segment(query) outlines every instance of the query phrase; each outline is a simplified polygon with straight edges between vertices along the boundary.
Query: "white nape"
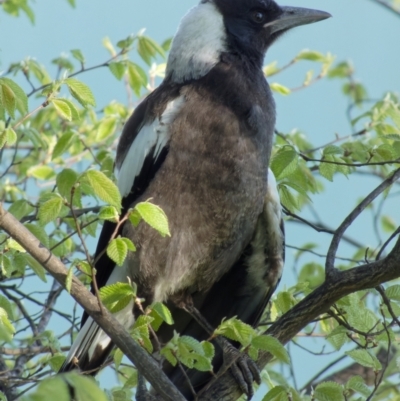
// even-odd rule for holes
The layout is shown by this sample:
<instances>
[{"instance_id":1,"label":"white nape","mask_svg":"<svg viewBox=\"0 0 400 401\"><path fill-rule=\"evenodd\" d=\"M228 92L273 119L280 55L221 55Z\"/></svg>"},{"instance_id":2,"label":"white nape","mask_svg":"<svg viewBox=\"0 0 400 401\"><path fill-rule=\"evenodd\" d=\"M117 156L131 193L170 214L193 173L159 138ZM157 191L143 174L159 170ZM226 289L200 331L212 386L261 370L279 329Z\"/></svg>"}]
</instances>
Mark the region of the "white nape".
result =
<instances>
[{"instance_id":1,"label":"white nape","mask_svg":"<svg viewBox=\"0 0 400 401\"><path fill-rule=\"evenodd\" d=\"M166 76L170 78L174 82L181 83L186 80L197 79L207 74L219 61L221 52L226 51L227 43L227 37L223 17L215 5L210 2L200 4L189 11L183 18L173 41L167 65Z\"/></svg>"},{"instance_id":2,"label":"white nape","mask_svg":"<svg viewBox=\"0 0 400 401\"><path fill-rule=\"evenodd\" d=\"M152 156L155 162L160 154L161 150L167 145L170 137L169 127L180 110L185 100L184 96L181 96L169 102L160 118L157 118L150 124L143 126L131 145L124 159L121 164L120 168L116 167L116 175L119 189L122 197L126 197L130 193L135 179L140 173L145 160L151 150L155 145L155 150Z\"/></svg>"}]
</instances>

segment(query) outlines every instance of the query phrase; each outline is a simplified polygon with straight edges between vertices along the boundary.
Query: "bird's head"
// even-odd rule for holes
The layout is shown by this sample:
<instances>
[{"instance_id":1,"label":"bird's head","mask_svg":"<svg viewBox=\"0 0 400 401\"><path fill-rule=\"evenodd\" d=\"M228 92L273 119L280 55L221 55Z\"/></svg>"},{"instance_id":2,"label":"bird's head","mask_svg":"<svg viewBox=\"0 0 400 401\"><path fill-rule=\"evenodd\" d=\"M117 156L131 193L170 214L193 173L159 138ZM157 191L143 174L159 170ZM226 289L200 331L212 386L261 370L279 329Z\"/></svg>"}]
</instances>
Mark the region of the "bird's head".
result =
<instances>
[{"instance_id":1,"label":"bird's head","mask_svg":"<svg viewBox=\"0 0 400 401\"><path fill-rule=\"evenodd\" d=\"M331 14L322 11L296 7L279 6L274 0L202 0L199 5L190 10L182 20L172 46L167 68L167 76L177 83L192 79L197 79L206 74L218 63L222 52L234 53L250 59L255 63L261 65L268 47L282 34L295 27L327 19Z\"/></svg>"}]
</instances>

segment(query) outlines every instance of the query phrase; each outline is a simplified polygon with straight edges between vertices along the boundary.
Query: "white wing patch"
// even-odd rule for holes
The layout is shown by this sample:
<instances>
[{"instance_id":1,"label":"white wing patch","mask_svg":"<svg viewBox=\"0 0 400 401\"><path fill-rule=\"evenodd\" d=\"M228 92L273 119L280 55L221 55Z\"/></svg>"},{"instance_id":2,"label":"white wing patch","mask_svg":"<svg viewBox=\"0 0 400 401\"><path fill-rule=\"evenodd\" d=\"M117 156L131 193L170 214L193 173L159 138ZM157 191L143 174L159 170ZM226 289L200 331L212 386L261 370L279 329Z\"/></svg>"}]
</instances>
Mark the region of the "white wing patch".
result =
<instances>
[{"instance_id":1,"label":"white wing patch","mask_svg":"<svg viewBox=\"0 0 400 401\"><path fill-rule=\"evenodd\" d=\"M131 191L135 178L139 175L145 160L151 149L155 146L154 156L154 161L156 161L161 151L167 144L170 137L169 126L173 121L180 110L185 101L184 96L180 96L167 104L166 108L161 117L154 120L151 124L143 126L131 145L119 169L115 169L118 182L118 187L123 198L127 196Z\"/></svg>"},{"instance_id":2,"label":"white wing patch","mask_svg":"<svg viewBox=\"0 0 400 401\"><path fill-rule=\"evenodd\" d=\"M173 41L167 65L166 76L171 78L173 82L181 83L186 80L197 79L207 74L219 61L221 52L226 51L226 32L224 24L223 17L214 4L209 2L202 3L190 10L183 18Z\"/></svg>"}]
</instances>

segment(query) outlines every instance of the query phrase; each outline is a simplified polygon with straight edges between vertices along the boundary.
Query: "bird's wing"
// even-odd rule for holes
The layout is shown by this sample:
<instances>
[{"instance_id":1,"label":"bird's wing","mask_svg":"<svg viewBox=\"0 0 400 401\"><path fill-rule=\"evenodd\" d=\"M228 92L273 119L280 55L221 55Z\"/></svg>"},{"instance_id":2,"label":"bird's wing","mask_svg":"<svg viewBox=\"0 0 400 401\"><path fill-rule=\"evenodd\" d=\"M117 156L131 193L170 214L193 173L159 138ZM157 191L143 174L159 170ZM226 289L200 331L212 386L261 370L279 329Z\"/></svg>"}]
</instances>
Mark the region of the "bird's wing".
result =
<instances>
[{"instance_id":1,"label":"bird's wing","mask_svg":"<svg viewBox=\"0 0 400 401\"><path fill-rule=\"evenodd\" d=\"M183 104L184 98L178 95L176 89L172 93L161 86L140 104L127 122L122 133L118 147L116 161L116 172L118 187L122 196L122 215L124 215L127 211L144 192L162 165L168 153L168 145L170 138L169 126L172 122ZM112 344L109 338L84 311L81 329L62 367L59 372L71 370L78 365L80 369L95 373L100 366L104 362L112 348ZM96 281L98 288L117 282L127 281L126 273L124 268L116 268L115 264L104 252L116 228L116 223L105 221L99 239L95 255ZM128 304L122 311L115 314L116 319L125 326L128 327L133 324L132 304ZM92 283L92 291L94 294L94 288Z\"/></svg>"},{"instance_id":2,"label":"bird's wing","mask_svg":"<svg viewBox=\"0 0 400 401\"><path fill-rule=\"evenodd\" d=\"M216 283L205 297L199 297L193 296L195 305L212 326L217 327L223 319L235 316L254 327L258 324L263 313L281 278L284 263L285 249L284 227L280 202L276 181L273 173L269 169L267 191L265 195L263 212L260 216L252 239L243 252L239 259L225 275ZM174 321L180 325L176 330L182 335L192 336L200 341L209 338L208 334L185 312L172 305L168 305L171 309L174 317ZM165 370L170 378L185 396L191 397L191 391L181 370L171 366L166 362ZM190 370L186 372L197 392L211 377L208 373L200 372L196 370ZM157 333L163 342L171 335L174 327L162 325ZM214 361L214 371L218 369L222 362L222 355L217 346Z\"/></svg>"}]
</instances>

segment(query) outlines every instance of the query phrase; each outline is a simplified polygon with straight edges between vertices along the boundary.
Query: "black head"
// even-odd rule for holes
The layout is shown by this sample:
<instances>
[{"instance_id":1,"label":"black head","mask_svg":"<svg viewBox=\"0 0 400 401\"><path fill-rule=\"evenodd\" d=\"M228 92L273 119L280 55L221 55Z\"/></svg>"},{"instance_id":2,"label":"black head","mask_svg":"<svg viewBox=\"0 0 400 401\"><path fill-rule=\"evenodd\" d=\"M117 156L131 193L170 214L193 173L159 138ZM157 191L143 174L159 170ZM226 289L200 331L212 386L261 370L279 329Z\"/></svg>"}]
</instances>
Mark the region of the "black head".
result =
<instances>
[{"instance_id":1,"label":"black head","mask_svg":"<svg viewBox=\"0 0 400 401\"><path fill-rule=\"evenodd\" d=\"M319 21L332 16L325 12L316 10L294 7L287 7L279 6L274 0L203 0L204 3L210 2L215 4L223 16L227 34L228 45L231 51L246 55L252 59L262 62L266 51L271 44L281 35L285 32L294 27Z\"/></svg>"}]
</instances>

